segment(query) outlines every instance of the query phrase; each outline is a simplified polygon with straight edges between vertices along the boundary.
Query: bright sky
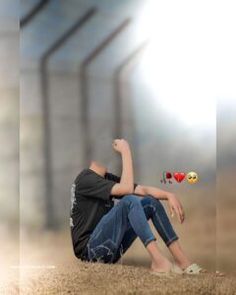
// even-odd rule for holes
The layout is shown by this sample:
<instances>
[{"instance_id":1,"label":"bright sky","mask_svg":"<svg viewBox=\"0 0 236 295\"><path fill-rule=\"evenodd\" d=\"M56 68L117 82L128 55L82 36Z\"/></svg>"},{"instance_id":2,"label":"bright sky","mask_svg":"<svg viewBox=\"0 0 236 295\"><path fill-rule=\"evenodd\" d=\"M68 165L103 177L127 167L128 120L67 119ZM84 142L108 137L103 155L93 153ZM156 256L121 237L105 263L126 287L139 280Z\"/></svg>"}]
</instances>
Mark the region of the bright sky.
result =
<instances>
[{"instance_id":1,"label":"bright sky","mask_svg":"<svg viewBox=\"0 0 236 295\"><path fill-rule=\"evenodd\" d=\"M154 99L153 104L155 108L155 101L162 103L165 108L181 120L188 126L197 126L207 128L214 128L216 121L216 103L217 99L236 101L236 43L235 39L236 17L236 4L232 1L192 1L186 0L182 1L162 1L150 0L140 13L137 33L150 40L150 44L144 54L140 65L144 83L153 94Z\"/></svg>"}]
</instances>

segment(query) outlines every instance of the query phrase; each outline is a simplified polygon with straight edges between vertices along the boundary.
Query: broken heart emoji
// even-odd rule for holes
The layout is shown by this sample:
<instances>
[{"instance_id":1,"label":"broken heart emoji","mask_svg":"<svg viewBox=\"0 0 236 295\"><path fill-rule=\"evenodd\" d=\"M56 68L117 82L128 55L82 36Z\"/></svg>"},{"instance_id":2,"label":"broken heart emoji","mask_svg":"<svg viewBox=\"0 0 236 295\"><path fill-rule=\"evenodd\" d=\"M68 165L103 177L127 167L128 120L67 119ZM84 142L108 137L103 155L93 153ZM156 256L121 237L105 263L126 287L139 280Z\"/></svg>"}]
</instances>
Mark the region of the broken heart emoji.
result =
<instances>
[{"instance_id":1,"label":"broken heart emoji","mask_svg":"<svg viewBox=\"0 0 236 295\"><path fill-rule=\"evenodd\" d=\"M175 172L173 175L175 179L178 183L181 183L184 179L186 174L183 172Z\"/></svg>"}]
</instances>

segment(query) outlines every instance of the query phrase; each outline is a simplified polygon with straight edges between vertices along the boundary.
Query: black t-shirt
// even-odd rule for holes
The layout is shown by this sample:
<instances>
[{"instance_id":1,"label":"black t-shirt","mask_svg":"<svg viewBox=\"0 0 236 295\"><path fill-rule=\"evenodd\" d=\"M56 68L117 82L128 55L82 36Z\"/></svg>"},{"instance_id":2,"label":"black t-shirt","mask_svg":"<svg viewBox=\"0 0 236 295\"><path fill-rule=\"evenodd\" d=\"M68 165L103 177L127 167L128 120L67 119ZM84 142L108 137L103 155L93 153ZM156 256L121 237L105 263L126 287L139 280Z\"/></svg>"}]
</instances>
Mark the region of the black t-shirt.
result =
<instances>
[{"instance_id":1,"label":"black t-shirt","mask_svg":"<svg viewBox=\"0 0 236 295\"><path fill-rule=\"evenodd\" d=\"M83 256L86 245L92 232L102 217L109 212L112 207L114 206L113 197L110 193L114 184L120 182L120 177L108 172L103 177L90 169L84 169L76 178L72 186L71 193L71 209L70 222L73 247L75 255L79 258ZM134 184L134 188L138 185Z\"/></svg>"}]
</instances>

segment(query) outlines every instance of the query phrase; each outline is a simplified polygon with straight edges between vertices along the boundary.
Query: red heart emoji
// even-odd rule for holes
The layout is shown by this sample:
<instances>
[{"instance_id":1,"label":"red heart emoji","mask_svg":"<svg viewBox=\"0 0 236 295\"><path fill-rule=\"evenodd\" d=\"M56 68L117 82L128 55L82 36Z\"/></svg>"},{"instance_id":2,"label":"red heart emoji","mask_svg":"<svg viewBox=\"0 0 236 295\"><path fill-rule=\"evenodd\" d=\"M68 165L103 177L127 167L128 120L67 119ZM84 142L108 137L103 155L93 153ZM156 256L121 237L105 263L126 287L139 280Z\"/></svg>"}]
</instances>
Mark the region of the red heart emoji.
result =
<instances>
[{"instance_id":1,"label":"red heart emoji","mask_svg":"<svg viewBox=\"0 0 236 295\"><path fill-rule=\"evenodd\" d=\"M175 172L174 175L175 180L179 183L181 183L184 179L186 174L182 172Z\"/></svg>"}]
</instances>

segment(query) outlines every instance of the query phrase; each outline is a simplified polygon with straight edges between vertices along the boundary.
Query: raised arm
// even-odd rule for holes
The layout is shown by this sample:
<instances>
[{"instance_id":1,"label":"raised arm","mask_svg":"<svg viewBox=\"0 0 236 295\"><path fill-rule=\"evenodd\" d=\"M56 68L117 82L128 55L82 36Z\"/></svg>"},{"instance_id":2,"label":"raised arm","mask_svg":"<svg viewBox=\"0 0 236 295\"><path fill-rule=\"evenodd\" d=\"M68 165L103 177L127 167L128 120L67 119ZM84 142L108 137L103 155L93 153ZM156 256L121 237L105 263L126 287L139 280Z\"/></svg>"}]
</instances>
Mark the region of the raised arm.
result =
<instances>
[{"instance_id":1,"label":"raised arm","mask_svg":"<svg viewBox=\"0 0 236 295\"><path fill-rule=\"evenodd\" d=\"M132 156L131 151L129 145L127 141L123 139L118 139L114 140L113 145L114 150L120 153L122 158L122 172L120 182L116 184L112 187L111 194L113 195L120 196L133 193L133 185L134 181L133 170Z\"/></svg>"}]
</instances>

